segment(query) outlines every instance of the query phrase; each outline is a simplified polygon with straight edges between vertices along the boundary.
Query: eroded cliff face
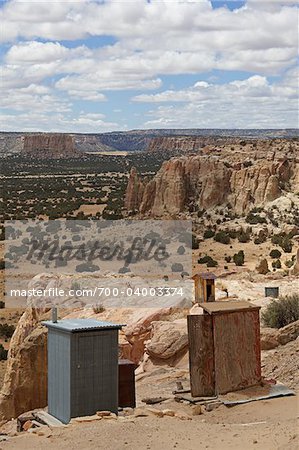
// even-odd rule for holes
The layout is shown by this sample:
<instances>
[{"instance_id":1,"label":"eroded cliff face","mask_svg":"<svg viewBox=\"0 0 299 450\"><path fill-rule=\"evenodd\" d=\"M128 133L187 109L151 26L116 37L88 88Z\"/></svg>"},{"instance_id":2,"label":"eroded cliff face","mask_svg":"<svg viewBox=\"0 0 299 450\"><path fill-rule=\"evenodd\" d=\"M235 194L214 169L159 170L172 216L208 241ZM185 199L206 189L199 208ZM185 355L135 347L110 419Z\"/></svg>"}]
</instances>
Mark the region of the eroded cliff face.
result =
<instances>
[{"instance_id":1,"label":"eroded cliff face","mask_svg":"<svg viewBox=\"0 0 299 450\"><path fill-rule=\"evenodd\" d=\"M75 149L74 141L71 135L59 133L43 133L41 134L25 135L24 140L23 154L40 159L51 158L65 158L78 157L81 155L80 152Z\"/></svg>"},{"instance_id":2,"label":"eroded cliff face","mask_svg":"<svg viewBox=\"0 0 299 450\"><path fill-rule=\"evenodd\" d=\"M268 202L275 200L283 194L283 190L288 188L285 184L291 179L292 173L292 165L286 160L282 162L268 161L259 161L252 166L238 170L232 171L232 175L230 181L230 186L231 194L229 200L233 207L236 213L241 214L245 213L254 207L264 206Z\"/></svg>"},{"instance_id":3,"label":"eroded cliff face","mask_svg":"<svg viewBox=\"0 0 299 450\"><path fill-rule=\"evenodd\" d=\"M173 158L165 162L154 178L145 185L141 184L135 170L131 172L127 190L125 205L128 211L137 210L139 213L153 217L160 217L164 215L173 215L189 211L192 205L199 209L207 209L230 203L237 214L245 214L254 207L262 206L276 199L288 191L296 192L298 181L298 165L295 161L266 159L259 159L248 165L240 162L233 165L228 163L219 156L209 156L196 155Z\"/></svg>"},{"instance_id":4,"label":"eroded cliff face","mask_svg":"<svg viewBox=\"0 0 299 450\"><path fill-rule=\"evenodd\" d=\"M139 177L136 168L133 167L130 172L130 174L126 192L125 200L126 208L130 211L138 211L142 200L144 190L144 186L143 183Z\"/></svg>"}]
</instances>

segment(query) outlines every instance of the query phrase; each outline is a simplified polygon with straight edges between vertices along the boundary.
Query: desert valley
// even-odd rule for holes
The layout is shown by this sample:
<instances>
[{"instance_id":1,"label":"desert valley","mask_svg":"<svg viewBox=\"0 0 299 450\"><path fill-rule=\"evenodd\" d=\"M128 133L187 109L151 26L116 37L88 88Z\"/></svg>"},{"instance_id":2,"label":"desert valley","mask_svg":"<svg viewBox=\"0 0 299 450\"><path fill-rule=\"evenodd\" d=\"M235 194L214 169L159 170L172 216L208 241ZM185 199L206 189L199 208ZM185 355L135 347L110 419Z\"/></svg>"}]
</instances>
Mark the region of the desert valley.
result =
<instances>
[{"instance_id":1,"label":"desert valley","mask_svg":"<svg viewBox=\"0 0 299 450\"><path fill-rule=\"evenodd\" d=\"M164 297L158 307L86 307L78 305L75 309L59 308L59 318L89 318L127 324L120 333L119 357L128 359L135 364L137 408L125 408L115 416L72 419L71 424L61 428L50 428L37 422L33 413L47 406L47 331L40 321L51 318L49 309L11 308L5 302L4 291L5 265L12 261L8 253L1 261L1 379L0 418L3 424L1 438L4 448L58 448L74 448L84 440L86 448L93 448L99 437L107 446L113 434L120 436L113 442L113 448L197 448L198 441L205 448L238 448L246 442L246 448L296 448L296 397L270 399L228 408L222 402L239 397L229 394L197 403L190 396L187 315L197 313L192 276L202 273L215 274L215 301L248 301L261 308L261 329L262 373L264 386L278 382L297 392L299 384L298 372L299 210L299 142L292 132L261 131L256 135L242 135L242 131L205 133L177 133L153 130L153 136L138 131L138 137L120 134L118 145L112 148L98 137L79 137L62 134L28 134L15 136L2 134L1 185L2 198L1 220L38 219L42 221L60 219L79 220L192 220L192 271L181 283L189 283L191 294L169 307ZM41 273L32 280L31 285L41 287L63 285L64 277L62 268L60 274ZM94 273L113 285L124 278L137 285L143 282L133 273ZM142 447L141 434L147 435L148 447ZM2 227L2 259L4 255L5 232ZM90 143L97 141L95 150ZM275 299L278 289L280 300ZM251 394L244 390L243 397Z\"/></svg>"}]
</instances>

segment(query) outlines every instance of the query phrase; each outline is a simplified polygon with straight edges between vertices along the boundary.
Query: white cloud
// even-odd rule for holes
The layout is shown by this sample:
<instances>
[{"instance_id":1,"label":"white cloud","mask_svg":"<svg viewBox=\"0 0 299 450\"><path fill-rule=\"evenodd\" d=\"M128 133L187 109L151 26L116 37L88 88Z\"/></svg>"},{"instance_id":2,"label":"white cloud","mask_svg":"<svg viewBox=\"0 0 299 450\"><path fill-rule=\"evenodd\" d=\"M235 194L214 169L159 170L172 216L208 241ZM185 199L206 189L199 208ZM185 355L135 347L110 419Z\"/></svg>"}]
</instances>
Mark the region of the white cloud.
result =
<instances>
[{"instance_id":1,"label":"white cloud","mask_svg":"<svg viewBox=\"0 0 299 450\"><path fill-rule=\"evenodd\" d=\"M132 98L137 102L160 103L167 103L149 112L150 119L144 123L144 128L165 127L180 128L184 127L237 128L298 127L298 111L297 88L298 73L296 69L291 69L285 76L283 80L270 84L266 77L256 75L243 80L237 80L224 84L210 84L199 82L187 89L166 91L156 94L143 94Z\"/></svg>"},{"instance_id":2,"label":"white cloud","mask_svg":"<svg viewBox=\"0 0 299 450\"><path fill-rule=\"evenodd\" d=\"M290 1L267 0L263 1L248 0L244 7L231 11L226 7L213 9L209 0L197 1L137 0L130 2L97 2L85 0L51 1L32 1L13 0L3 4L0 10L4 40L10 47L3 58L2 85L3 106L18 111L32 111L37 108L46 113L58 111L65 117L65 123L59 115L54 119L55 126L104 127L110 123L103 118L87 118L81 115L76 118L76 124L67 119L73 100L82 100L95 103L107 101L107 91L138 90L141 94L133 98L134 102L169 103L151 112L148 124L195 126L192 117L202 123L212 123L213 113L218 122L234 124L234 116L237 123L245 123L246 101L252 120L267 121L267 113L274 124L278 122L278 114L272 108L281 112L282 125L289 120L294 124L295 78L289 68L294 66L298 54L297 31L298 19L296 6ZM162 88L163 75L197 74L199 81L188 89L177 90L173 88L152 94L147 93ZM253 74L245 80L236 80L222 85L209 77L210 83L200 80L200 74L212 71L245 71ZM60 40L77 40L91 36L113 36L117 42L95 48L73 44L61 44ZM281 83L269 83L270 76L279 76L287 71ZM179 111L172 105L179 102L182 106Z\"/></svg>"},{"instance_id":3,"label":"white cloud","mask_svg":"<svg viewBox=\"0 0 299 450\"><path fill-rule=\"evenodd\" d=\"M135 71L139 69L146 73L194 73L214 68L232 70L251 70L266 74L275 73L293 63L297 52L297 29L298 21L296 10L287 2L282 2L284 8L277 3L274 10L260 6L272 2L248 2L246 7L231 12L227 7L213 9L209 1L203 0L199 2L157 1L148 2L141 0L130 2L119 2L109 1L104 3L92 2L51 2L51 8L44 2L21 3L17 1L10 2L2 7L4 39L9 40L22 36L26 39L40 38L54 40L69 39L73 40L90 36L113 35L119 40L118 44L110 46L105 57L104 53L98 57L94 54L94 59L105 67L108 63L116 62L124 68L129 67L131 71L134 62ZM62 55L65 50L56 43L47 43L48 47L42 50L42 43L36 43L37 48L34 53L38 55L41 49L44 53L43 58ZM10 59L31 48L11 49Z\"/></svg>"},{"instance_id":4,"label":"white cloud","mask_svg":"<svg viewBox=\"0 0 299 450\"><path fill-rule=\"evenodd\" d=\"M6 126L2 127L3 131L22 131L33 132L37 131L52 132L64 132L75 133L80 132L84 133L95 132L103 132L107 131L125 129L125 127L117 123L106 121L104 114L86 114L82 112L77 116L73 117L68 115L57 112L52 114L48 114L43 112L37 112L33 111L26 113L21 113L16 115L10 114L6 114L2 116L2 120L5 125Z\"/></svg>"}]
</instances>

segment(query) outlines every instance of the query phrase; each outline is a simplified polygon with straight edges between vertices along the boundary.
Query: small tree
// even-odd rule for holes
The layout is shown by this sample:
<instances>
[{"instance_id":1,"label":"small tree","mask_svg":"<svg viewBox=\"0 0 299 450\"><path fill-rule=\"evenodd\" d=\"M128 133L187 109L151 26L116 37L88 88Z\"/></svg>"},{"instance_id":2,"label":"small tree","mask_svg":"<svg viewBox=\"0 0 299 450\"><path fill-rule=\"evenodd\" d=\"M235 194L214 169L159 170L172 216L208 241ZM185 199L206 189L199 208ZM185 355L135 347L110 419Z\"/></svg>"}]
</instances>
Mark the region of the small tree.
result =
<instances>
[{"instance_id":1,"label":"small tree","mask_svg":"<svg viewBox=\"0 0 299 450\"><path fill-rule=\"evenodd\" d=\"M242 251L241 249L238 253L234 254L233 259L234 262L236 266L242 266L244 263L245 257L243 249Z\"/></svg>"}]
</instances>

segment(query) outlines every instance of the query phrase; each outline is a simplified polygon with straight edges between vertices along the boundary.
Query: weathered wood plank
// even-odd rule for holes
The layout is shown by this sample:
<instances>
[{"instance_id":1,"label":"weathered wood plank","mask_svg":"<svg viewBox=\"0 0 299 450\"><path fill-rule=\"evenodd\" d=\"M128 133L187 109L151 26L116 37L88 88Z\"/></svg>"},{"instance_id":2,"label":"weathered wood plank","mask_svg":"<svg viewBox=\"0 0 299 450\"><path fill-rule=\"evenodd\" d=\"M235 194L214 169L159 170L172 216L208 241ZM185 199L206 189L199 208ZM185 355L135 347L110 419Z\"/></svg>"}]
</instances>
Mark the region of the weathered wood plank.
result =
<instances>
[{"instance_id":1,"label":"weathered wood plank","mask_svg":"<svg viewBox=\"0 0 299 450\"><path fill-rule=\"evenodd\" d=\"M191 393L193 397L211 396L215 394L214 361L213 342L212 317L208 315L189 315L187 318L189 342L189 355L190 377Z\"/></svg>"},{"instance_id":2,"label":"weathered wood plank","mask_svg":"<svg viewBox=\"0 0 299 450\"><path fill-rule=\"evenodd\" d=\"M215 355L215 363L216 371L215 376L216 394L225 393L254 385L260 382L261 378L260 343L260 335L259 312L255 310L251 311L241 311L213 316L214 349Z\"/></svg>"}]
</instances>

